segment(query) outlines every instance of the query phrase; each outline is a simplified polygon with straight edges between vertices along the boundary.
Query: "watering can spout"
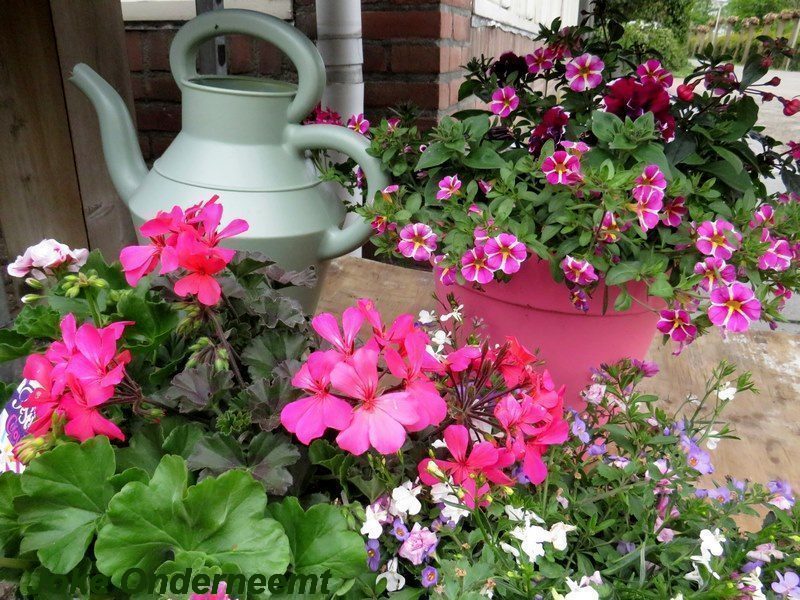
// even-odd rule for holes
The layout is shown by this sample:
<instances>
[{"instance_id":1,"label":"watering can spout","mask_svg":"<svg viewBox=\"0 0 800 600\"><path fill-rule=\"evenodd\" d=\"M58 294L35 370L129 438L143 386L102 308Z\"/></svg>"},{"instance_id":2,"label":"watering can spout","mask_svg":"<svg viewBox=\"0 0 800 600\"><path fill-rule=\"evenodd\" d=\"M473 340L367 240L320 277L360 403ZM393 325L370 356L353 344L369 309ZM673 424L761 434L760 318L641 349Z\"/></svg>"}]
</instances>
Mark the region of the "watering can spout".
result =
<instances>
[{"instance_id":1,"label":"watering can spout","mask_svg":"<svg viewBox=\"0 0 800 600\"><path fill-rule=\"evenodd\" d=\"M127 203L141 184L148 172L146 165L143 159L131 117L123 100L113 88L89 66L81 63L74 67L70 79L90 100L98 116L105 160L113 183L121 198Z\"/></svg>"}]
</instances>

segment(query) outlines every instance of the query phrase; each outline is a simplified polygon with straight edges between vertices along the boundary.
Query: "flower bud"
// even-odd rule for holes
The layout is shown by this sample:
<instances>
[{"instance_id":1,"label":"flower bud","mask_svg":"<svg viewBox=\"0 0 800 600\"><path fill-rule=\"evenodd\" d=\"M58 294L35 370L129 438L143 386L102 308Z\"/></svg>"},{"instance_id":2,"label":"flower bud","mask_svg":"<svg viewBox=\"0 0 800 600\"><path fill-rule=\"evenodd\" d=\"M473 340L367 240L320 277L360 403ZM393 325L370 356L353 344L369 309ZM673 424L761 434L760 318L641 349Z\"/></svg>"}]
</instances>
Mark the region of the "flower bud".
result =
<instances>
[{"instance_id":1,"label":"flower bud","mask_svg":"<svg viewBox=\"0 0 800 600\"><path fill-rule=\"evenodd\" d=\"M22 296L21 301L23 304L27 304L32 303L42 298L43 298L43 296L36 294L27 294L27 295Z\"/></svg>"},{"instance_id":2,"label":"flower bud","mask_svg":"<svg viewBox=\"0 0 800 600\"><path fill-rule=\"evenodd\" d=\"M100 288L108 288L109 286L108 282L100 277L93 276L90 279L90 283L93 287Z\"/></svg>"},{"instance_id":3,"label":"flower bud","mask_svg":"<svg viewBox=\"0 0 800 600\"><path fill-rule=\"evenodd\" d=\"M214 361L214 365L215 371L220 372L224 371L228 369L228 361L217 357Z\"/></svg>"},{"instance_id":4,"label":"flower bud","mask_svg":"<svg viewBox=\"0 0 800 600\"><path fill-rule=\"evenodd\" d=\"M66 290L65 295L66 297L71 298L75 298L79 295L80 291L80 289L79 285L75 285L74 287L70 287L70 288Z\"/></svg>"},{"instance_id":5,"label":"flower bud","mask_svg":"<svg viewBox=\"0 0 800 600\"><path fill-rule=\"evenodd\" d=\"M13 448L14 455L18 461L24 464L28 464L39 455L48 449L49 444L45 438L29 435L22 438Z\"/></svg>"},{"instance_id":6,"label":"flower bud","mask_svg":"<svg viewBox=\"0 0 800 600\"><path fill-rule=\"evenodd\" d=\"M780 77L774 76L768 83L767 81L767 85L776 86L780 85L781 81Z\"/></svg>"},{"instance_id":7,"label":"flower bud","mask_svg":"<svg viewBox=\"0 0 800 600\"><path fill-rule=\"evenodd\" d=\"M679 99L689 103L694 97L694 86L692 85L683 84L678 86L677 91L677 95Z\"/></svg>"},{"instance_id":8,"label":"flower bud","mask_svg":"<svg viewBox=\"0 0 800 600\"><path fill-rule=\"evenodd\" d=\"M42 282L35 278L31 277L25 279L25 282L27 286L33 289L43 289L44 286L43 286Z\"/></svg>"},{"instance_id":9,"label":"flower bud","mask_svg":"<svg viewBox=\"0 0 800 600\"><path fill-rule=\"evenodd\" d=\"M444 474L436 462L430 461L426 466L426 470L432 475L440 479L444 479Z\"/></svg>"}]
</instances>

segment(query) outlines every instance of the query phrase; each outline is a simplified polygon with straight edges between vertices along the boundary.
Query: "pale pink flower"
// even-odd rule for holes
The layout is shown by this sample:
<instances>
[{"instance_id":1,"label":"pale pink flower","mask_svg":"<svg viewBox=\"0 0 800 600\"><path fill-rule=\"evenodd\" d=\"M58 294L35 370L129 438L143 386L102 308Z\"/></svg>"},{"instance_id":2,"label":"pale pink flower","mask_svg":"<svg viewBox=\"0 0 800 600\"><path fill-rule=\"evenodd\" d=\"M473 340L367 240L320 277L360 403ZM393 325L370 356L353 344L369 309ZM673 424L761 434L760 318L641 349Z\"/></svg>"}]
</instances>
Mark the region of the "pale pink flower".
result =
<instances>
[{"instance_id":1,"label":"pale pink flower","mask_svg":"<svg viewBox=\"0 0 800 600\"><path fill-rule=\"evenodd\" d=\"M365 117L362 112L356 115L353 115L349 118L347 123L347 127L360 134L365 135L369 132L370 123Z\"/></svg>"},{"instance_id":2,"label":"pale pink flower","mask_svg":"<svg viewBox=\"0 0 800 600\"><path fill-rule=\"evenodd\" d=\"M581 286L585 286L598 281L598 276L593 266L587 261L583 259L576 259L568 254L560 263L561 268L567 280Z\"/></svg>"},{"instance_id":3,"label":"pale pink flower","mask_svg":"<svg viewBox=\"0 0 800 600\"><path fill-rule=\"evenodd\" d=\"M439 190L436 195L437 200L447 200L454 196L459 195L462 184L457 175L446 176L440 180L438 184Z\"/></svg>"},{"instance_id":4,"label":"pale pink flower","mask_svg":"<svg viewBox=\"0 0 800 600\"><path fill-rule=\"evenodd\" d=\"M489 267L487 263L487 259L483 246L478 246L464 253L461 259L461 273L467 281L472 281L481 284L486 284L493 280L494 276L494 270Z\"/></svg>"},{"instance_id":5,"label":"pale pink flower","mask_svg":"<svg viewBox=\"0 0 800 600\"><path fill-rule=\"evenodd\" d=\"M400 233L400 239L397 246L397 250L404 256L419 261L426 261L430 259L432 253L437 247L437 236L429 226L422 223L415 223L404 226Z\"/></svg>"},{"instance_id":6,"label":"pale pink flower","mask_svg":"<svg viewBox=\"0 0 800 600\"><path fill-rule=\"evenodd\" d=\"M487 259L486 263L489 268L493 270L500 270L504 273L509 275L519 271L522 263L527 258L527 251L524 245L514 235L507 233L502 233L497 236L488 240L484 246L484 251Z\"/></svg>"},{"instance_id":7,"label":"pale pink flower","mask_svg":"<svg viewBox=\"0 0 800 600\"><path fill-rule=\"evenodd\" d=\"M708 292L714 287L718 285L726 285L732 283L736 278L736 270L734 265L727 264L724 260L712 257L708 257L701 261L695 264L693 273L704 276L699 285L703 289Z\"/></svg>"},{"instance_id":8,"label":"pale pink flower","mask_svg":"<svg viewBox=\"0 0 800 600\"><path fill-rule=\"evenodd\" d=\"M673 83L673 74L667 70L662 66L661 62L655 59L651 59L637 67L637 74L643 83L649 81L655 82L665 88L670 88Z\"/></svg>"},{"instance_id":9,"label":"pale pink flower","mask_svg":"<svg viewBox=\"0 0 800 600\"><path fill-rule=\"evenodd\" d=\"M86 263L89 253L87 249L73 249L53 239L45 239L40 242L27 248L24 253L6 267L8 274L13 277L23 278L31 275L37 279L43 279L47 276L53 274L54 270L63 267L70 272L76 272Z\"/></svg>"},{"instance_id":10,"label":"pale pink flower","mask_svg":"<svg viewBox=\"0 0 800 600\"><path fill-rule=\"evenodd\" d=\"M565 75L572 90L578 92L594 89L602 83L602 72L605 66L603 62L599 57L586 53L573 59L566 64L566 70Z\"/></svg>"},{"instance_id":11,"label":"pale pink flower","mask_svg":"<svg viewBox=\"0 0 800 600\"><path fill-rule=\"evenodd\" d=\"M341 448L355 455L361 455L371 447L383 454L390 454L398 451L405 441L407 435L405 426L413 425L418 419L416 402L405 392L382 393L379 387L379 376L377 368L378 356L377 351L365 347L357 349L347 362L341 362L335 366L330 375L330 379L336 390L357 401L350 424L337 435L336 441Z\"/></svg>"},{"instance_id":12,"label":"pale pink flower","mask_svg":"<svg viewBox=\"0 0 800 600\"><path fill-rule=\"evenodd\" d=\"M525 59L529 72L533 74L550 70L554 65L555 53L550 47L539 47L531 54L526 55Z\"/></svg>"},{"instance_id":13,"label":"pale pink flower","mask_svg":"<svg viewBox=\"0 0 800 600\"><path fill-rule=\"evenodd\" d=\"M552 185L571 185L580 181L580 162L577 156L572 155L565 151L556 151L554 154L545 158L542 164L542 170L546 176L547 182Z\"/></svg>"},{"instance_id":14,"label":"pale pink flower","mask_svg":"<svg viewBox=\"0 0 800 600\"><path fill-rule=\"evenodd\" d=\"M493 113L503 118L508 117L519 105L519 99L514 88L510 86L497 89L492 95L492 99L490 103L490 108Z\"/></svg>"},{"instance_id":15,"label":"pale pink flower","mask_svg":"<svg viewBox=\"0 0 800 600\"><path fill-rule=\"evenodd\" d=\"M318 351L311 354L292 380L292 385L305 391L308 395L286 405L282 410L280 416L281 422L286 429L295 434L300 441L307 445L313 440L322 436L327 428L342 430L348 426L352 417L352 407L345 401L330 392L330 374L333 369L342 359L341 355L333 351Z\"/></svg>"},{"instance_id":16,"label":"pale pink flower","mask_svg":"<svg viewBox=\"0 0 800 600\"><path fill-rule=\"evenodd\" d=\"M431 554L435 551L438 541L436 534L431 531L426 527L421 527L419 523L415 523L412 529L398 551L398 555L406 559L414 565L420 565Z\"/></svg>"},{"instance_id":17,"label":"pale pink flower","mask_svg":"<svg viewBox=\"0 0 800 600\"><path fill-rule=\"evenodd\" d=\"M654 228L658 225L660 218L659 212L663 206L663 193L659 188L652 186L638 186L634 191L634 196L638 202L631 205L631 209L636 213L641 229L646 232Z\"/></svg>"},{"instance_id":18,"label":"pale pink flower","mask_svg":"<svg viewBox=\"0 0 800 600\"><path fill-rule=\"evenodd\" d=\"M704 221L697 229L697 239L695 243L697 250L706 255L725 260L729 260L736 249L742 238L741 234L736 231L731 223L723 219L719 219L715 221Z\"/></svg>"},{"instance_id":19,"label":"pale pink flower","mask_svg":"<svg viewBox=\"0 0 800 600\"><path fill-rule=\"evenodd\" d=\"M735 282L729 286L725 287L719 286L714 288L710 295L711 305L708 310L708 316L713 324L733 332L742 332L747 330L751 321L759 320L761 313L761 304L749 287L739 282Z\"/></svg>"}]
</instances>

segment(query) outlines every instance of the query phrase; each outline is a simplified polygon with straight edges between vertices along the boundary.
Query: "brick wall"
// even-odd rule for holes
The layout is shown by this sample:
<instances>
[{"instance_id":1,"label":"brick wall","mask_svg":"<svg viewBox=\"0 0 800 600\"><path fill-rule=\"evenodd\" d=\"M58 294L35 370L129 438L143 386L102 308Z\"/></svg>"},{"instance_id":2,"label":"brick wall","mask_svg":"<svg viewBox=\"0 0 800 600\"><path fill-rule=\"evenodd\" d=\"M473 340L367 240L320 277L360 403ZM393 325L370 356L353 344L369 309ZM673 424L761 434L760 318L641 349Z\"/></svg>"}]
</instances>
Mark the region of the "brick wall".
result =
<instances>
[{"instance_id":1,"label":"brick wall","mask_svg":"<svg viewBox=\"0 0 800 600\"><path fill-rule=\"evenodd\" d=\"M530 39L495 27L472 27L472 0L362 0L365 95L366 115L372 119L386 114L389 108L403 102L411 102L422 109L422 125L430 125L443 115L458 108L458 90L463 74L461 67L472 57L482 54L496 56L510 49L521 54L532 50ZM180 95L169 71L168 48L181 23L127 22L126 27L127 46L140 142L145 159L149 162L160 156L180 129ZM227 40L229 73L268 76L290 80L295 79L293 68L286 58L268 44L242 36L229 36ZM315 0L294 0L295 25L313 40L316 35Z\"/></svg>"}]
</instances>

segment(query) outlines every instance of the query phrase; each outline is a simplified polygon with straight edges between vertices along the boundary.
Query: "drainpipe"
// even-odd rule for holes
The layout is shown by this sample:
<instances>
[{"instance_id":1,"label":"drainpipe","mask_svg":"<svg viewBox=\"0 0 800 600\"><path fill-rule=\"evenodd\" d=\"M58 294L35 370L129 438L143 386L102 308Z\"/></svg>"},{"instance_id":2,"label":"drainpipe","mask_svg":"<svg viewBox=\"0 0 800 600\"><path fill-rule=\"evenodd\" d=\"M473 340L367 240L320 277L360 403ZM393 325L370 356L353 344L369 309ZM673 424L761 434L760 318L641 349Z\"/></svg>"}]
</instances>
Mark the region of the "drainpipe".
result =
<instances>
[{"instance_id":1,"label":"drainpipe","mask_svg":"<svg viewBox=\"0 0 800 600\"><path fill-rule=\"evenodd\" d=\"M322 102L323 107L329 107L341 115L344 122L352 115L364 113L364 85L362 68L363 60L361 10L361 0L316 0L317 46L325 64L327 73L327 83ZM355 198L343 190L340 196L344 202L353 202ZM362 217L352 214L348 214L346 224ZM361 249L357 249L350 255L361 256Z\"/></svg>"}]
</instances>

